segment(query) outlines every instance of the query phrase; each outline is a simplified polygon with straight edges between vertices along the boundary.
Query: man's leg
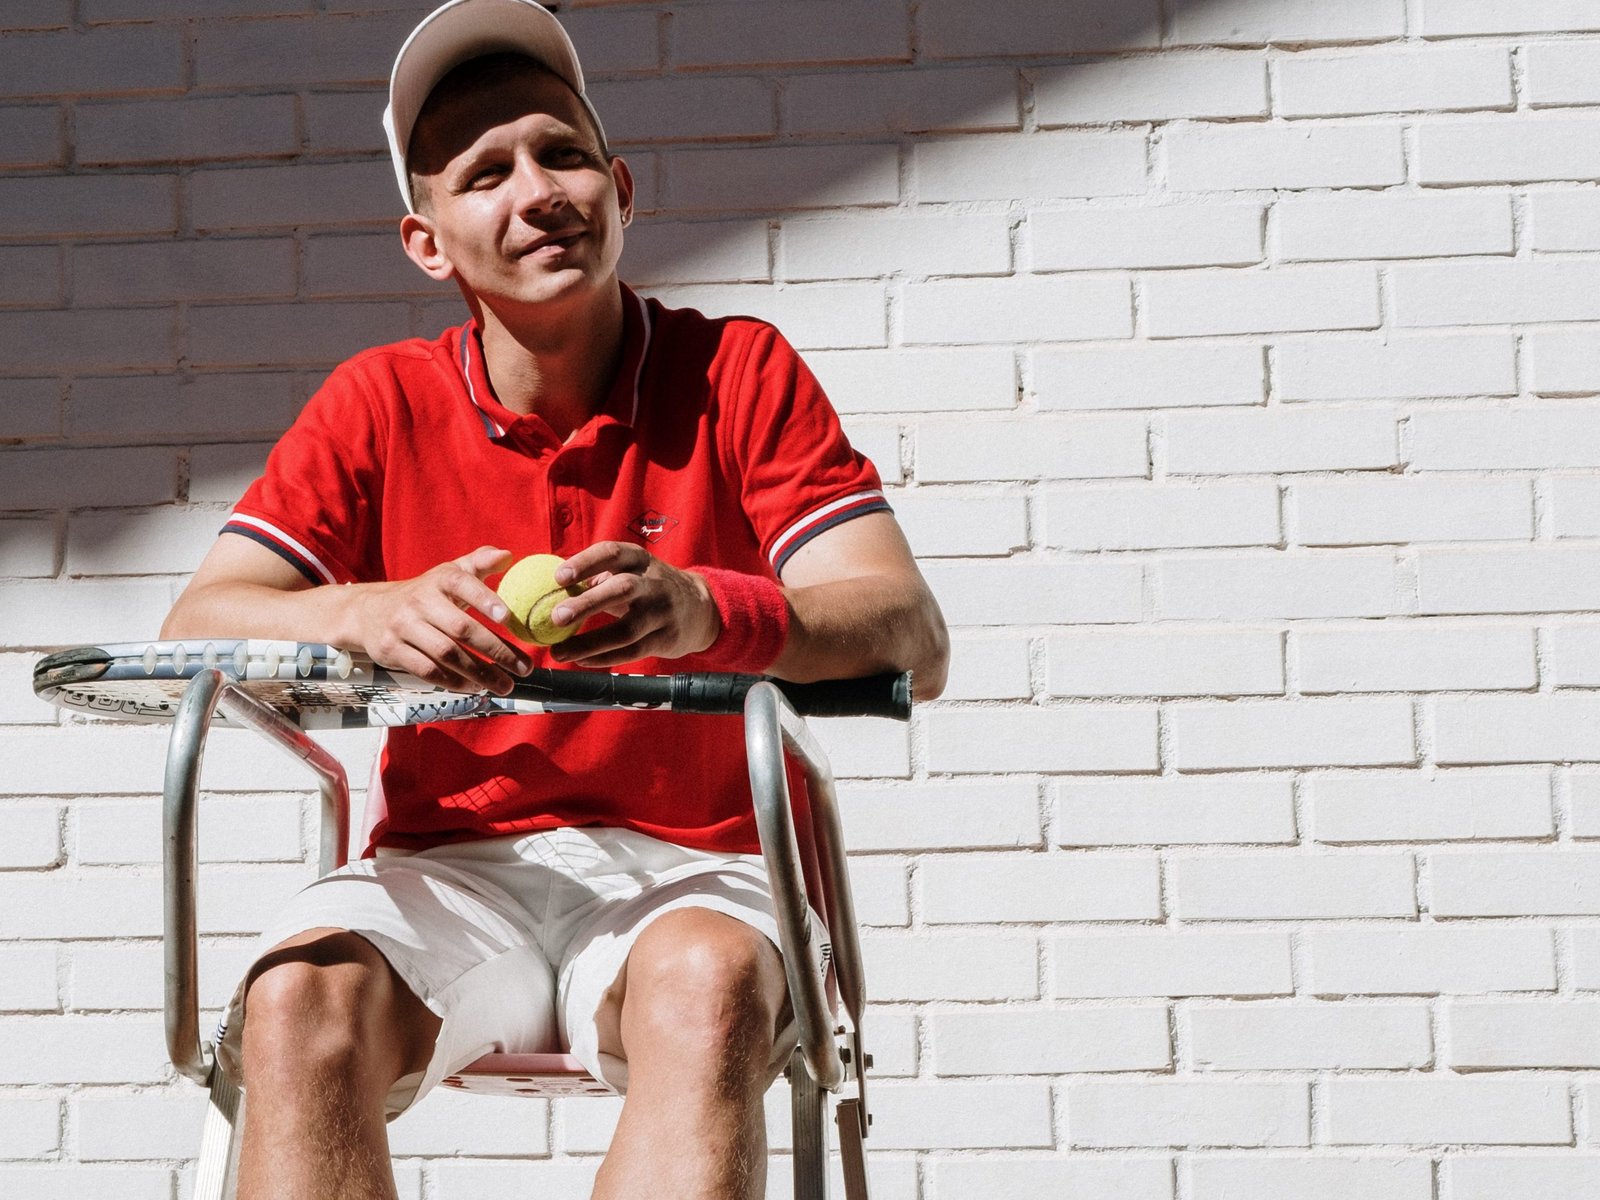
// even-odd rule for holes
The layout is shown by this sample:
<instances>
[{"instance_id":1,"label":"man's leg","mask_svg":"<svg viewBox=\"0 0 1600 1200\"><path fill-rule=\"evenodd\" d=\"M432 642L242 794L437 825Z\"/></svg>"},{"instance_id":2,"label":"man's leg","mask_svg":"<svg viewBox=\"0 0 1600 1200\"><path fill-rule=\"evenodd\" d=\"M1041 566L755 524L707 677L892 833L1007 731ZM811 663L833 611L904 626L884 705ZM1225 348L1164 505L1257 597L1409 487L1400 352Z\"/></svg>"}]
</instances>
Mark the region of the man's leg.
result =
<instances>
[{"instance_id":1,"label":"man's leg","mask_svg":"<svg viewBox=\"0 0 1600 1200\"><path fill-rule=\"evenodd\" d=\"M766 1170L766 1140L762 1105L777 1022L787 994L781 960L773 944L759 931L734 918L707 908L673 909L650 924L631 947L625 970L620 1032L628 1064L628 1094L613 1142L596 1182L595 1200L745 1200L763 1195Z\"/></svg>"},{"instance_id":2,"label":"man's leg","mask_svg":"<svg viewBox=\"0 0 1600 1200\"><path fill-rule=\"evenodd\" d=\"M344 930L312 929L275 947L258 961L247 984L243 1052L247 1098L238 1194L241 1200L390 1200L396 1195L385 1132L384 1098L397 1078L425 1068L441 1023L406 986L370 941Z\"/></svg>"}]
</instances>

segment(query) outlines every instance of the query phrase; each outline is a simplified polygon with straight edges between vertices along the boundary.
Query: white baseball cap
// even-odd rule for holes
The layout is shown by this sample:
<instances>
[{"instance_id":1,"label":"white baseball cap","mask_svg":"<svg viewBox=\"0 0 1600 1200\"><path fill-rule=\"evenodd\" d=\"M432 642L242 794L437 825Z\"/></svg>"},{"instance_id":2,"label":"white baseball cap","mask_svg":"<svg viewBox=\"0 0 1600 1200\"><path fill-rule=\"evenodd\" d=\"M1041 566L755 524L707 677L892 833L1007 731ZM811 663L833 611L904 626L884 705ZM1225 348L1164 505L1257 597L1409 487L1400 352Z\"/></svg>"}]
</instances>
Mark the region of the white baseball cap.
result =
<instances>
[{"instance_id":1,"label":"white baseball cap","mask_svg":"<svg viewBox=\"0 0 1600 1200\"><path fill-rule=\"evenodd\" d=\"M399 51L391 75L388 104L383 119L399 188L409 211L414 211L406 162L406 151L416 119L433 88L455 67L478 56L506 52L523 54L550 70L570 87L590 114L604 146L605 132L587 97L581 68L574 45L561 25L547 9L533 0L448 0L417 25Z\"/></svg>"}]
</instances>

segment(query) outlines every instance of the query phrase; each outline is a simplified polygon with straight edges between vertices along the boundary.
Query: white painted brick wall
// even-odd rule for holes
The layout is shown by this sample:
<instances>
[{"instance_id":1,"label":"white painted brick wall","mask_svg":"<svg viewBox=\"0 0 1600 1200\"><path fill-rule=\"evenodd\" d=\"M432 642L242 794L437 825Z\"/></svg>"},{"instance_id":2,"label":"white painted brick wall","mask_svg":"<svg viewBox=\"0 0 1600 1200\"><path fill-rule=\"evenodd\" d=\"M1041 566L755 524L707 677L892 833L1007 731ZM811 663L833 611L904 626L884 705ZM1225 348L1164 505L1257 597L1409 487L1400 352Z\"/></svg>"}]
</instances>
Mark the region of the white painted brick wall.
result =
<instances>
[{"instance_id":1,"label":"white painted brick wall","mask_svg":"<svg viewBox=\"0 0 1600 1200\"><path fill-rule=\"evenodd\" d=\"M1600 981L1600 407L1600 14L1588 0L919 0L571 0L562 6L608 126L641 185L623 275L673 303L769 316L802 348L884 480L955 633L951 686L905 730L863 721L818 727L838 770L862 903L879 1066L873 1187L891 1200L1078 1194L1109 1200L1562 1200L1600 1188L1594 1024ZM181 1200L192 1188L201 1098L161 1063L157 807L162 731L69 723L27 695L30 662L53 645L148 638L270 446L333 363L353 350L459 321L461 302L404 263L378 117L391 53L429 0L11 0L0 7L0 808L0 1196ZM267 747L219 734L202 832L203 1004L222 1003L271 904L312 869L310 794ZM394 1127L402 1198L452 1200L513 1188L582 1197L616 1120L613 1103L501 1104L442 1095ZM775 1198L790 1181L782 1088L770 1097ZM359 781L373 748L362 736L333 743Z\"/></svg>"}]
</instances>

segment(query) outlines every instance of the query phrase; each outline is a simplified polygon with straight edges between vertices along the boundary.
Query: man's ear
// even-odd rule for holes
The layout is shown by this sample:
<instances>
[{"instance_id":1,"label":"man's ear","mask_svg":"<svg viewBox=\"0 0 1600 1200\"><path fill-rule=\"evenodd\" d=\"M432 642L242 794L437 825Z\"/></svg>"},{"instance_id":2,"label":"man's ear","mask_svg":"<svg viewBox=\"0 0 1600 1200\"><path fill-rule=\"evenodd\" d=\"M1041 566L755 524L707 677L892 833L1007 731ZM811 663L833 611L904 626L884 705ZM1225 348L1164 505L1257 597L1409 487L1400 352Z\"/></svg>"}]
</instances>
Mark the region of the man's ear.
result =
<instances>
[{"instance_id":1,"label":"man's ear","mask_svg":"<svg viewBox=\"0 0 1600 1200\"><path fill-rule=\"evenodd\" d=\"M633 207L635 187L631 172L624 160L619 157L611 161L611 172L617 192L622 225L626 227L633 220Z\"/></svg>"},{"instance_id":2,"label":"man's ear","mask_svg":"<svg viewBox=\"0 0 1600 1200\"><path fill-rule=\"evenodd\" d=\"M411 213L401 220L400 231L405 252L412 261L432 279L442 282L454 278L455 270L453 264L440 245L433 222L427 216Z\"/></svg>"}]
</instances>

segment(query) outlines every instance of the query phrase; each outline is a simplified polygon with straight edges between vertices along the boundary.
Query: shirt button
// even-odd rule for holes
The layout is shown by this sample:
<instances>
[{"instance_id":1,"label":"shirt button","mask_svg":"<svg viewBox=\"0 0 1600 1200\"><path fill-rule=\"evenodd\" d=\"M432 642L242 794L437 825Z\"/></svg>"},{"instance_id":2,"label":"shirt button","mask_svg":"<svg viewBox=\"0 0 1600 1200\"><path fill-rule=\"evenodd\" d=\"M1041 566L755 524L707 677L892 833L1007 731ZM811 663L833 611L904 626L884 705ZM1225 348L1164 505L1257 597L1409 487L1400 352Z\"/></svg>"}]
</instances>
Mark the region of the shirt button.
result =
<instances>
[{"instance_id":1,"label":"shirt button","mask_svg":"<svg viewBox=\"0 0 1600 1200\"><path fill-rule=\"evenodd\" d=\"M566 505L561 505L556 508L555 513L555 521L558 526L563 528L569 526L573 521L573 514L571 508Z\"/></svg>"}]
</instances>

